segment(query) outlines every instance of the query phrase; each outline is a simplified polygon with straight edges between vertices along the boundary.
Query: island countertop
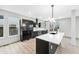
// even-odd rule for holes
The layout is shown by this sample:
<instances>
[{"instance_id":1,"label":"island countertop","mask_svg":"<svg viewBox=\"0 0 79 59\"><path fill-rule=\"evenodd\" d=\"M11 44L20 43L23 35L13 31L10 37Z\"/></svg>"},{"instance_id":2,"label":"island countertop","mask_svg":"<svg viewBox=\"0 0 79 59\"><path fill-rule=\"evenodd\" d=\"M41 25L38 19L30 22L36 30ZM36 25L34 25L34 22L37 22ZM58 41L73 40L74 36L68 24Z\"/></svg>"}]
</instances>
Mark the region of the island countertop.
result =
<instances>
[{"instance_id":1,"label":"island countertop","mask_svg":"<svg viewBox=\"0 0 79 59\"><path fill-rule=\"evenodd\" d=\"M51 43L53 43L59 45L60 44L62 39L63 39L64 33L60 32L56 33L58 34L52 34L48 33L43 35L37 36L36 38L47 41Z\"/></svg>"},{"instance_id":2,"label":"island countertop","mask_svg":"<svg viewBox=\"0 0 79 59\"><path fill-rule=\"evenodd\" d=\"M48 29L42 28L33 28L33 31L46 31Z\"/></svg>"}]
</instances>

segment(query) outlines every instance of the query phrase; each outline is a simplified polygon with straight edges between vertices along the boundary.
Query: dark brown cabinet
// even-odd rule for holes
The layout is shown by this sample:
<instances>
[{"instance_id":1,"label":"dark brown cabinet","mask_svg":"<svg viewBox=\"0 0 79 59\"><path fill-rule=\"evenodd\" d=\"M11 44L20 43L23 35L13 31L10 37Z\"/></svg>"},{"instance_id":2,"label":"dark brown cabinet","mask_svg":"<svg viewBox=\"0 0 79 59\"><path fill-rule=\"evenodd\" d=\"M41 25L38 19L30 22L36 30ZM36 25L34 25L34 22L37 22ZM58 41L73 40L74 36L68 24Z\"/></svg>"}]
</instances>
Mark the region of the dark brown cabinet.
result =
<instances>
[{"instance_id":1,"label":"dark brown cabinet","mask_svg":"<svg viewBox=\"0 0 79 59\"><path fill-rule=\"evenodd\" d=\"M36 39L36 54L49 54L49 42L44 41L39 39Z\"/></svg>"},{"instance_id":2,"label":"dark brown cabinet","mask_svg":"<svg viewBox=\"0 0 79 59\"><path fill-rule=\"evenodd\" d=\"M45 30L41 31L33 31L32 36L33 37L34 37L44 34L48 33L48 31L47 30L43 31Z\"/></svg>"},{"instance_id":3,"label":"dark brown cabinet","mask_svg":"<svg viewBox=\"0 0 79 59\"><path fill-rule=\"evenodd\" d=\"M24 19L23 18L21 22L20 20L20 39L21 41L25 40L29 40L32 36L33 28L33 21L28 20Z\"/></svg>"},{"instance_id":4,"label":"dark brown cabinet","mask_svg":"<svg viewBox=\"0 0 79 59\"><path fill-rule=\"evenodd\" d=\"M36 38L36 54L54 54L55 53L58 46L58 45L51 43L48 42L40 39Z\"/></svg>"}]
</instances>

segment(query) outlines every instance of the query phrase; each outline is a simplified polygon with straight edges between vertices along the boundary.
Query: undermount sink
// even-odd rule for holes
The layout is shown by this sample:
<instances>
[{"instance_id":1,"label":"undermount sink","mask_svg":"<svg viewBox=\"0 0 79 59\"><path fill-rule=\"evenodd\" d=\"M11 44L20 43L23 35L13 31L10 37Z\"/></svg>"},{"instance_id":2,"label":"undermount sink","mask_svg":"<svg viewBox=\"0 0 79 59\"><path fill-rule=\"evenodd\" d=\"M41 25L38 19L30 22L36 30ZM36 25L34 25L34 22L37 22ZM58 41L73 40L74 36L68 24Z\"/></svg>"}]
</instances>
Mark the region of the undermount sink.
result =
<instances>
[{"instance_id":1,"label":"undermount sink","mask_svg":"<svg viewBox=\"0 0 79 59\"><path fill-rule=\"evenodd\" d=\"M57 33L49 33L55 35Z\"/></svg>"}]
</instances>

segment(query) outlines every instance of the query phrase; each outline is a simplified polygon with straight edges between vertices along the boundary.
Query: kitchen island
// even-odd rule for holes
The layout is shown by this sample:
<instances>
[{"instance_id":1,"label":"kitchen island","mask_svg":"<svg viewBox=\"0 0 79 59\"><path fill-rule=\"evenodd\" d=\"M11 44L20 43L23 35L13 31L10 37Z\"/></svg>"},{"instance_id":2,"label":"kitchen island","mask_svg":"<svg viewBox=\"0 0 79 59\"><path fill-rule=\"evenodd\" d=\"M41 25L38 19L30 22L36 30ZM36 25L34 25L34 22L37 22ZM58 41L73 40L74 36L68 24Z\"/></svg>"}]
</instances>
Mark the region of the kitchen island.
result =
<instances>
[{"instance_id":1,"label":"kitchen island","mask_svg":"<svg viewBox=\"0 0 79 59\"><path fill-rule=\"evenodd\" d=\"M62 39L63 39L64 33L59 32L56 34L48 33L43 35L37 36L36 39L36 54L54 54L57 48L60 44Z\"/></svg>"}]
</instances>

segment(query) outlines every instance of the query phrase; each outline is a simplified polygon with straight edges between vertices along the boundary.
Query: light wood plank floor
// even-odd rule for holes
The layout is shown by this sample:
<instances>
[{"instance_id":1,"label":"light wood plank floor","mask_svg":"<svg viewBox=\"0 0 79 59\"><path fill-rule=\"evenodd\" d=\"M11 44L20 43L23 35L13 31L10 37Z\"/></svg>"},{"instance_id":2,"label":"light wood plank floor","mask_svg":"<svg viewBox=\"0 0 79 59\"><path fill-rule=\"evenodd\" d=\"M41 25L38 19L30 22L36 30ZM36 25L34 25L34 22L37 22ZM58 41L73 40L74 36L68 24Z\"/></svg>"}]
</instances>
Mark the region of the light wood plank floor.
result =
<instances>
[{"instance_id":1,"label":"light wood plank floor","mask_svg":"<svg viewBox=\"0 0 79 59\"><path fill-rule=\"evenodd\" d=\"M36 48L36 43L35 39L29 39L31 40L26 40L22 42L21 41L8 45L0 47L0 54L35 54L36 52L35 53L36 49L35 46Z\"/></svg>"},{"instance_id":2,"label":"light wood plank floor","mask_svg":"<svg viewBox=\"0 0 79 59\"><path fill-rule=\"evenodd\" d=\"M20 41L12 44L0 47L0 54L35 54L36 52L36 39L34 38L32 39L23 41L23 42ZM74 46L70 44L70 39L66 38L63 38L63 39L60 46L57 48L56 54L79 54L79 46ZM76 41L78 42L77 45L79 45L79 40Z\"/></svg>"},{"instance_id":3,"label":"light wood plank floor","mask_svg":"<svg viewBox=\"0 0 79 59\"><path fill-rule=\"evenodd\" d=\"M71 39L67 38L63 38L63 39L60 46L58 48L56 52L56 54L79 54L79 39L76 40L76 44L78 45L73 45L70 43Z\"/></svg>"}]
</instances>

